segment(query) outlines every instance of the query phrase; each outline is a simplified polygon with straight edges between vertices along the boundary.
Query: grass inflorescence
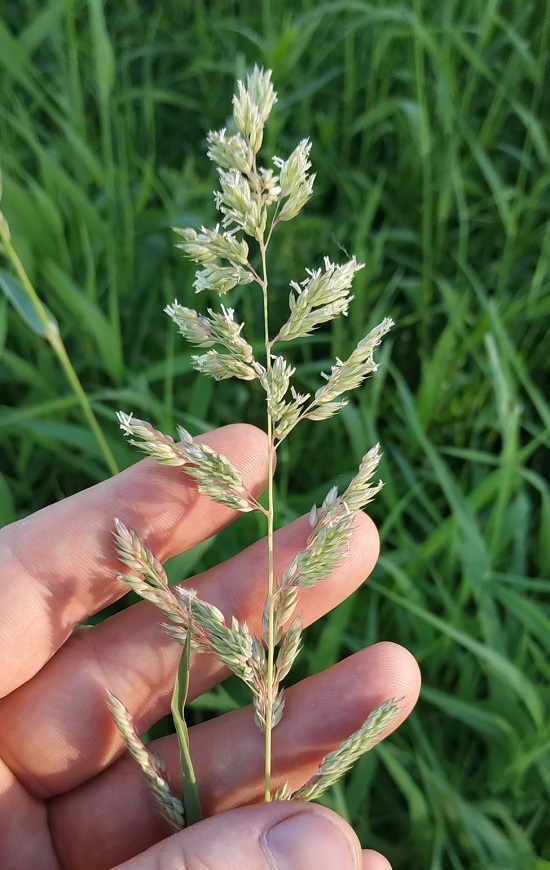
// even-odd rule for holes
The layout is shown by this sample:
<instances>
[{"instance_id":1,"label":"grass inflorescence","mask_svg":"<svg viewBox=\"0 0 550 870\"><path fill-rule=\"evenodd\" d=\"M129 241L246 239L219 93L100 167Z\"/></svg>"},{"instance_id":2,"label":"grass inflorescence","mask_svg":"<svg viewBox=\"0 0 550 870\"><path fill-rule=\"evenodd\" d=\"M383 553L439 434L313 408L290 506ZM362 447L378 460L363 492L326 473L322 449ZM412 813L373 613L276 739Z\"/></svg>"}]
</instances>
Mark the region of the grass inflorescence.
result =
<instances>
[{"instance_id":1,"label":"grass inflorescence","mask_svg":"<svg viewBox=\"0 0 550 870\"><path fill-rule=\"evenodd\" d=\"M372 585L314 629L296 665L303 675L383 636L404 643L419 657L424 679L422 705L391 742L368 755L326 799L354 823L363 841L384 851L396 867L523 868L550 860L545 806L548 798L549 583L548 382L549 246L548 3L368 3L235 4L197 2L184 18L167 4L145 15L137 2L107 6L89 4L7 4L0 24L2 209L10 225L12 242L36 291L59 325L65 348L119 468L135 461L135 452L121 440L112 414L122 406L169 432L177 409L192 434L235 419L262 419L248 392L202 378L200 388L186 379L192 355L160 310L174 301L193 307L193 271L173 252L170 226L212 226L214 176L197 146L219 119L247 62L273 68L281 97L266 147L281 135L289 150L307 132L313 141L317 188L297 233L284 232L280 244L284 272L273 262L273 280L282 284L306 264L342 260L342 245L367 265L354 279L354 314L333 331L302 340L294 364L308 393L322 372L362 338L361 325L391 315L397 325L379 350L380 372L334 420L294 432L293 450L280 449L277 489L289 520L325 497L311 468L297 458L306 450L323 457L324 477L343 486L354 476L348 457L362 455L365 444L384 443L383 489L371 508L383 536L383 554ZM32 319L0 299L0 514L5 523L106 476L108 463L56 356ZM237 524L171 568L179 579L243 547L255 529ZM220 692L204 702L219 711L234 701ZM243 296L247 321L260 315Z\"/></svg>"},{"instance_id":2,"label":"grass inflorescence","mask_svg":"<svg viewBox=\"0 0 550 870\"><path fill-rule=\"evenodd\" d=\"M117 520L115 526L117 551L123 564L136 573L120 576L134 592L157 606L177 627L167 626L168 633L184 647L178 676L188 682L190 650L212 653L251 690L254 722L265 736L264 801L272 801L272 732L283 716L285 701L282 685L302 647L302 619L297 607L299 589L319 585L346 556L356 514L380 491L382 483L371 483L381 457L377 444L363 458L357 472L341 496L333 485L320 506L310 509L310 533L305 547L279 575L274 568L275 501L273 479L276 451L300 422L328 420L347 406L347 395L378 369L373 353L394 323L387 317L363 337L345 360L337 359L314 393L299 393L292 382L296 370L280 352L280 345L308 336L322 325L348 313L354 275L364 267L353 258L338 266L325 257L323 269L306 269L307 277L300 282L292 281L287 318L271 333L273 303L266 255L279 226L298 216L313 194L315 175L309 172L311 141L303 138L287 158L272 157L275 170L258 162L266 125L277 99L270 72L254 66L233 97L232 128L208 132L208 156L217 166L219 187L214 196L221 221L213 230L188 228L177 230L183 240L178 246L199 267L193 284L198 294L206 290L224 299L232 291L252 284L263 304L262 356L257 358L246 336L252 326L235 320L235 310L222 304L218 311L208 307L206 314L174 302L165 309L189 344L208 351L192 356L193 369L216 380L256 381L265 393L267 443L267 509L248 493L239 472L226 457L193 440L189 432L178 426L179 443L158 431L149 423L119 411L119 423L131 442L160 463L180 468L195 481L198 490L216 502L244 513L255 511L264 514L268 564L261 635L255 635L233 615L230 627L219 610L186 587L177 587L172 594L163 568L134 533ZM373 721L389 725L400 710L396 699L389 699L373 711L353 738L348 738L322 761L313 779L293 793L287 784L274 793L280 799L309 799L319 796L342 776L362 753L371 749L381 729L372 726ZM162 812L157 777L151 778L149 757L136 754L134 734L115 716L131 754L138 760ZM184 709L171 703L177 721L184 784L192 766ZM164 813L173 825L173 798L168 799ZM182 817L189 818L184 796Z\"/></svg>"}]
</instances>

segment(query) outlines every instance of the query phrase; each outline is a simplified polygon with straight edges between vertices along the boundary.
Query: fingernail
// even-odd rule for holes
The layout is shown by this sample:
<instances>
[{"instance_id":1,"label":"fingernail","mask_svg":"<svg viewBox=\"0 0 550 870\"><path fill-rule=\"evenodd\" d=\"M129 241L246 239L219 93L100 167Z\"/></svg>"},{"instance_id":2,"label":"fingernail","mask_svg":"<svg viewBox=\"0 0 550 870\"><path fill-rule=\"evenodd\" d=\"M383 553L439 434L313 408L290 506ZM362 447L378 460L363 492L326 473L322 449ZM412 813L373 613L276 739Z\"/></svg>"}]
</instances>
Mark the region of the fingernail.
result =
<instances>
[{"instance_id":1,"label":"fingernail","mask_svg":"<svg viewBox=\"0 0 550 870\"><path fill-rule=\"evenodd\" d=\"M353 841L339 825L321 812L310 811L300 813L276 824L267 833L265 839L265 849L270 860L270 866L277 870L330 870L354 870L358 867L356 850Z\"/></svg>"}]
</instances>

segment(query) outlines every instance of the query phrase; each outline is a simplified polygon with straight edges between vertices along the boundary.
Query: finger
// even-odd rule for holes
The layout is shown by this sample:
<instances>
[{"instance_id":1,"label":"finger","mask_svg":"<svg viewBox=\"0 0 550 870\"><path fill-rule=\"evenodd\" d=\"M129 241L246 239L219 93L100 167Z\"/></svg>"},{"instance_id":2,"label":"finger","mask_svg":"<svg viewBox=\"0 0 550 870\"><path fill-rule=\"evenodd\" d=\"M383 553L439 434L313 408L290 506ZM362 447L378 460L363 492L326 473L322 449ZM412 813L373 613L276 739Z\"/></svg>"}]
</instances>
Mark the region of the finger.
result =
<instances>
[{"instance_id":1,"label":"finger","mask_svg":"<svg viewBox=\"0 0 550 870\"><path fill-rule=\"evenodd\" d=\"M179 867L191 870L222 867L226 870L321 870L357 870L362 865L358 841L352 829L334 813L318 806L302 804L275 803L233 810L229 813L207 820L171 837L136 858L118 866L117 870L148 870L152 867Z\"/></svg>"},{"instance_id":2,"label":"finger","mask_svg":"<svg viewBox=\"0 0 550 870\"><path fill-rule=\"evenodd\" d=\"M164 466L147 458L113 478L0 530L2 620L0 624L0 698L34 675L65 641L78 623L118 598L127 590L115 577L120 565L113 546L113 518L117 515L129 526L137 530L141 537L162 560L185 550L216 532L236 516L235 512L198 493L194 482L178 468ZM264 433L250 426L234 425L206 434L199 439L225 455L241 470L246 486L257 496L266 483L266 442Z\"/></svg>"},{"instance_id":3,"label":"finger","mask_svg":"<svg viewBox=\"0 0 550 870\"><path fill-rule=\"evenodd\" d=\"M155 607L144 602L121 612L109 620L73 637L33 680L0 701L0 753L27 788L35 795L48 796L73 788L107 766L123 749L122 739L107 710L107 688L134 714L136 727L142 733L169 711L171 695L182 647L170 639L160 623L163 617ZM259 635L266 590L267 552L265 541L259 541L224 563L192 579L202 597L220 607L229 622L233 614ZM358 514L348 550L338 567L315 589L303 590L297 605L306 626L332 608L357 588L374 565L378 554L378 535L372 522L363 514ZM305 544L309 531L308 518L303 518L276 532L275 540L275 570L279 574ZM197 697L227 675L227 671L214 656L200 654L192 657L189 699Z\"/></svg>"},{"instance_id":4,"label":"finger","mask_svg":"<svg viewBox=\"0 0 550 870\"><path fill-rule=\"evenodd\" d=\"M0 760L0 868L20 868L24 870L38 867L42 870L59 870L59 865L49 834L47 820L47 811L43 801L36 800L26 791L6 765Z\"/></svg>"},{"instance_id":5,"label":"finger","mask_svg":"<svg viewBox=\"0 0 550 870\"><path fill-rule=\"evenodd\" d=\"M390 733L408 714L418 698L420 682L418 667L410 654L396 644L380 643L348 658L322 674L311 677L287 690L285 714L273 733L273 787L277 788L287 781L292 789L298 788L314 773L321 759L361 725L373 708L390 697L400 698L401 712L385 733ZM85 870L90 855L96 855L96 868L109 867L147 848L168 833L167 827L160 819L139 768L126 754L104 772L72 792L48 801L50 824L57 852L63 859L62 864L77 870ZM253 724L251 710L245 708L191 728L191 750L204 811L208 815L260 800L263 793L263 737ZM177 741L171 736L155 742L154 747L163 757L174 783L178 789L179 769Z\"/></svg>"},{"instance_id":6,"label":"finger","mask_svg":"<svg viewBox=\"0 0 550 870\"><path fill-rule=\"evenodd\" d=\"M381 854L372 850L363 850L362 855L362 862L361 866L362 870L393 870L388 860Z\"/></svg>"}]
</instances>

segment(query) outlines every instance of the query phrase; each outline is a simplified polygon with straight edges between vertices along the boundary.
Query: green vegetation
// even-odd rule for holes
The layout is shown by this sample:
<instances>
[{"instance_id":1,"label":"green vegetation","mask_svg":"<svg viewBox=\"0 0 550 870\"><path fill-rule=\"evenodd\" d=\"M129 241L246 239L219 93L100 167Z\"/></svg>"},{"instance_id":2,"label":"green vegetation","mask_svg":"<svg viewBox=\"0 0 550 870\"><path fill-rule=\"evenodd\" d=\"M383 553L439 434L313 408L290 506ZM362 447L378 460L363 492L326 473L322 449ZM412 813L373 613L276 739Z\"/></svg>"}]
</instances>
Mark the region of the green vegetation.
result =
<instances>
[{"instance_id":1,"label":"green vegetation","mask_svg":"<svg viewBox=\"0 0 550 870\"><path fill-rule=\"evenodd\" d=\"M330 804L354 823L364 843L384 851L398 870L459 868L493 870L550 869L548 802L550 795L550 527L549 447L550 184L550 3L494 0L292 2L240 4L228 0L101 4L100 0L0 1L0 154L3 176L2 205L22 267L49 314L40 320L7 256L0 264L0 523L10 521L108 476L112 461L122 468L137 458L119 431L114 411L129 408L167 432L178 422L195 432L238 419L262 422L262 406L232 382L218 384L191 374L190 351L161 310L175 298L193 308L192 269L175 249L170 226L212 225L214 172L203 153L206 130L220 128L236 81L254 61L272 69L280 99L271 129L288 153L306 133L313 140L312 163L318 174L314 196L296 228L283 232L269 268L286 301L288 274L301 281L304 265L346 258L341 243L367 265L356 277L352 316L300 343L295 362L305 388L386 314L397 322L380 351L381 371L335 420L298 429L290 451L279 454L279 492L287 506L281 522L310 509L311 493L322 498L331 482L348 483L361 454L380 439L385 487L371 508L382 534L382 556L371 583L311 632L300 666L312 672L379 638L400 641L419 658L425 685L417 711L398 733L367 757L330 796ZM232 528L171 566L177 576L214 564L258 532L243 517ZM44 325L53 318L85 396L83 401ZM235 703L225 689L211 695L217 712ZM91 425L90 408L102 428L104 446ZM258 315L248 294L246 320Z\"/></svg>"}]
</instances>

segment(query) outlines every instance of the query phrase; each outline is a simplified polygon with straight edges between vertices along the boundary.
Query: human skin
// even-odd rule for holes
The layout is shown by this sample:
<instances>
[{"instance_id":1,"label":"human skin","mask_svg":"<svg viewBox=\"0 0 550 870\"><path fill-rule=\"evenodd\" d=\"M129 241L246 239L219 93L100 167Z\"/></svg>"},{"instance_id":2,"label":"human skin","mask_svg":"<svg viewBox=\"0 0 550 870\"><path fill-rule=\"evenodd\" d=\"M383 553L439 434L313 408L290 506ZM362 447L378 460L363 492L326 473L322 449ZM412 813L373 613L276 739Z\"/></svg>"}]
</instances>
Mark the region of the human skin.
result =
<instances>
[{"instance_id":1,"label":"human skin","mask_svg":"<svg viewBox=\"0 0 550 870\"><path fill-rule=\"evenodd\" d=\"M0 530L0 662L0 867L36 870L101 870L123 864L125 870L152 868L258 868L324 866L388 869L387 860L373 851L361 851L352 829L328 810L309 804L282 802L263 805L263 740L248 709L238 710L191 728L189 740L206 821L173 835L156 811L141 772L124 751L123 742L107 708L108 689L130 710L140 734L169 711L171 694L181 649L161 628L162 614L148 602L139 603L92 627L78 627L88 617L120 598L127 590L115 576L120 567L113 544L113 517L118 516L163 561L192 547L228 524L236 514L197 493L195 484L180 470L145 459L113 478ZM386 734L403 722L417 700L421 678L414 658L399 645L383 641L288 689L284 718L274 731L274 785L299 786L314 772L321 758L361 725L374 707L387 698L402 698L400 712ZM258 631L265 598L265 545L262 541L191 580L199 595ZM349 549L336 569L319 587L301 590L299 608L307 625L332 609L361 584L376 562L379 544L376 529L368 516L358 513ZM240 469L250 491L257 496L265 486L266 442L263 432L240 424L211 432L199 439L225 455ZM212 655L199 654L192 657L189 700L220 682L228 672ZM302 518L276 533L276 562L280 569L304 546L308 533L308 518ZM177 787L179 763L176 738L171 736L155 743ZM344 842L348 857L337 851Z\"/></svg>"}]
</instances>

